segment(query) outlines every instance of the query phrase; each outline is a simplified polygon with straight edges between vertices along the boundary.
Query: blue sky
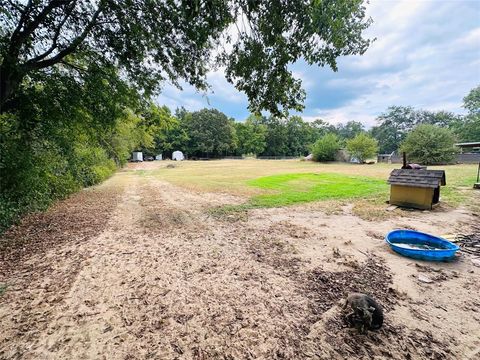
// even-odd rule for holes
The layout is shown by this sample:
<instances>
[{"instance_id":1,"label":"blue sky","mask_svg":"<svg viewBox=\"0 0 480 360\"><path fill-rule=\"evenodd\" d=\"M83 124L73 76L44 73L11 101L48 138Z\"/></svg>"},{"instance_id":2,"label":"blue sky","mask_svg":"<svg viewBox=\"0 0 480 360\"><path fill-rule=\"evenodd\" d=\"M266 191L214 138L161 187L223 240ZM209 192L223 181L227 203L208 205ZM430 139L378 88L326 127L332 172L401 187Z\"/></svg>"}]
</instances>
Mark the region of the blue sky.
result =
<instances>
[{"instance_id":1,"label":"blue sky","mask_svg":"<svg viewBox=\"0 0 480 360\"><path fill-rule=\"evenodd\" d=\"M407 105L432 110L446 110L462 113L462 98L474 87L480 84L480 0L371 0L366 9L374 22L364 35L378 38L363 56L352 56L339 59L339 71L335 73L328 68L308 65L301 61L290 66L295 75L300 78L307 93L304 112L300 115L307 121L321 118L335 124L353 120L360 121L369 127L375 124L375 118L391 105ZM182 105L189 110L196 110L206 107L213 107L238 120L243 120L249 115L246 96L237 90L225 80L223 73L220 69L207 75L212 89L209 93L199 93L187 85L182 91L166 83L157 100L159 104L169 106L172 110Z\"/></svg>"}]
</instances>

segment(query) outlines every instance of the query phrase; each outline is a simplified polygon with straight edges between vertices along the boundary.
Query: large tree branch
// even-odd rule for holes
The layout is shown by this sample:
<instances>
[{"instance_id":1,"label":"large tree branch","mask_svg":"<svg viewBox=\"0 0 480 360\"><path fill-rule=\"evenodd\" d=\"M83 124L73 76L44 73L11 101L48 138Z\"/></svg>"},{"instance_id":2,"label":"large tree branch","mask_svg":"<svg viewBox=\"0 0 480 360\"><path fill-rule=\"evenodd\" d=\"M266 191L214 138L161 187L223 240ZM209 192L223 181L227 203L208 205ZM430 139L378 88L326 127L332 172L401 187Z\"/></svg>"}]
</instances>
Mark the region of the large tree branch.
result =
<instances>
[{"instance_id":1,"label":"large tree branch","mask_svg":"<svg viewBox=\"0 0 480 360\"><path fill-rule=\"evenodd\" d=\"M12 0L8 0L8 2L12 8L13 8L18 11L19 11L20 14L22 14L24 13L26 8L32 3L31 2L30 0L26 5L22 6L20 6L17 4Z\"/></svg>"},{"instance_id":2,"label":"large tree branch","mask_svg":"<svg viewBox=\"0 0 480 360\"><path fill-rule=\"evenodd\" d=\"M37 29L40 24L47 16L54 9L62 5L67 4L72 0L52 0L36 17L30 22L26 21L29 13L32 6L32 1L29 1L28 7L22 15L16 28L10 39L9 55L16 58L21 47L24 41Z\"/></svg>"},{"instance_id":3,"label":"large tree branch","mask_svg":"<svg viewBox=\"0 0 480 360\"><path fill-rule=\"evenodd\" d=\"M20 18L18 23L15 29L12 34L10 42L11 42L11 47L13 43L13 40L17 38L28 17L28 15L32 7L32 0L29 0L27 4L25 6L23 10L20 10Z\"/></svg>"},{"instance_id":4,"label":"large tree branch","mask_svg":"<svg viewBox=\"0 0 480 360\"><path fill-rule=\"evenodd\" d=\"M60 23L58 24L56 29L52 40L52 44L49 49L44 52L44 53L37 56L27 61L27 64L34 63L39 61L50 55L58 46L57 42L64 24L70 16L75 6L75 1L73 1L67 8L64 16Z\"/></svg>"},{"instance_id":5,"label":"large tree branch","mask_svg":"<svg viewBox=\"0 0 480 360\"><path fill-rule=\"evenodd\" d=\"M96 20L102 11L102 7L100 5L93 15L91 20L89 22L85 27L81 34L73 40L67 47L60 51L54 56L50 58L45 60L32 63L28 62L23 65L28 69L40 69L48 67L53 65L59 62L68 55L74 52L77 48L85 39L91 30L96 24Z\"/></svg>"}]
</instances>

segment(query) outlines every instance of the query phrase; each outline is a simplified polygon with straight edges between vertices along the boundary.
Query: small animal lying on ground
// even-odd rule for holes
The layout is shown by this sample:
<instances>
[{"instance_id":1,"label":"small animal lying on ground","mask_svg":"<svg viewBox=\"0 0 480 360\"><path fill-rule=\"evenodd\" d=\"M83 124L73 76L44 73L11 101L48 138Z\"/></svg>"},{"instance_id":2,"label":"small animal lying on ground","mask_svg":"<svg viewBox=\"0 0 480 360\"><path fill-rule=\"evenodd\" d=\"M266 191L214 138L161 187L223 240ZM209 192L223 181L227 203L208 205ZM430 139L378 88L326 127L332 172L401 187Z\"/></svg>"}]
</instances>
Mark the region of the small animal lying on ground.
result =
<instances>
[{"instance_id":1,"label":"small animal lying on ground","mask_svg":"<svg viewBox=\"0 0 480 360\"><path fill-rule=\"evenodd\" d=\"M345 317L350 326L354 326L360 333L366 334L368 330L379 330L383 323L383 311L381 306L372 298L366 294L358 293L351 293L347 298L343 307L345 313L349 307L351 312L347 313Z\"/></svg>"}]
</instances>

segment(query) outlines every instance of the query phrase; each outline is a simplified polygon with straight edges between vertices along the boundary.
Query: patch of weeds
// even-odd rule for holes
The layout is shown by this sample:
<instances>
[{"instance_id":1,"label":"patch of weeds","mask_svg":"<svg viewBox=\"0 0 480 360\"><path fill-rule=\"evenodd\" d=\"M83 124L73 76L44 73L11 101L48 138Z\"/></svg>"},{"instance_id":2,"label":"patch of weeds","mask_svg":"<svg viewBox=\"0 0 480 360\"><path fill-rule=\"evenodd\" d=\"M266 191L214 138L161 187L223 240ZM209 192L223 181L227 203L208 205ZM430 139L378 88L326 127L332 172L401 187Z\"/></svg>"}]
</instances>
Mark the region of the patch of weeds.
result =
<instances>
[{"instance_id":1,"label":"patch of weeds","mask_svg":"<svg viewBox=\"0 0 480 360\"><path fill-rule=\"evenodd\" d=\"M145 170L135 170L135 174L142 177L147 176L149 172Z\"/></svg>"},{"instance_id":2,"label":"patch of weeds","mask_svg":"<svg viewBox=\"0 0 480 360\"><path fill-rule=\"evenodd\" d=\"M365 199L359 200L354 202L352 209L352 213L357 216L364 220L371 221L378 221L385 220L389 218L397 217L403 213L399 210L390 211L386 211L387 206L388 206L385 202L385 197L378 196L378 197L371 199Z\"/></svg>"},{"instance_id":3,"label":"patch of weeds","mask_svg":"<svg viewBox=\"0 0 480 360\"><path fill-rule=\"evenodd\" d=\"M7 287L7 284L0 284L0 296L3 296L6 291Z\"/></svg>"},{"instance_id":4,"label":"patch of weeds","mask_svg":"<svg viewBox=\"0 0 480 360\"><path fill-rule=\"evenodd\" d=\"M238 205L228 205L211 208L207 210L208 215L209 215L216 219L231 222L244 221L248 220L248 210L253 209L258 207L250 203L245 203Z\"/></svg>"},{"instance_id":5,"label":"patch of weeds","mask_svg":"<svg viewBox=\"0 0 480 360\"><path fill-rule=\"evenodd\" d=\"M163 214L159 214L154 212L150 213L143 217L141 221L141 226L148 229L153 230L157 230L167 228L176 227L182 227L192 222L192 215L188 213L180 211L171 210L167 215Z\"/></svg>"}]
</instances>

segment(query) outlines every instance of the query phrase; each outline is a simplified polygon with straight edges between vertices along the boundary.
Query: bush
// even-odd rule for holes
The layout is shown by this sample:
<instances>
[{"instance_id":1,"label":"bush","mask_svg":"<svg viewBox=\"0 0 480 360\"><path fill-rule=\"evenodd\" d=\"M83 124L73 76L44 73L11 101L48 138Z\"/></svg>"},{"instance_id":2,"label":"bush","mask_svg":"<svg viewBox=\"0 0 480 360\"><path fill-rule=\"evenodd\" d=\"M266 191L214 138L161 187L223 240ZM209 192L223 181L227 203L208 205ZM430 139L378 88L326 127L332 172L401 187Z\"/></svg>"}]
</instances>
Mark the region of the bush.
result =
<instances>
[{"instance_id":1,"label":"bush","mask_svg":"<svg viewBox=\"0 0 480 360\"><path fill-rule=\"evenodd\" d=\"M70 165L57 146L48 140L34 141L28 144L22 139L14 139L14 141L3 141L0 150L0 156L2 160L0 164L0 233L24 214L29 212L43 210L47 208L53 200L62 198L79 189L81 185L76 180L70 171Z\"/></svg>"},{"instance_id":2,"label":"bush","mask_svg":"<svg viewBox=\"0 0 480 360\"><path fill-rule=\"evenodd\" d=\"M351 157L358 159L360 163L364 163L366 159L373 157L377 154L378 150L378 142L374 139L365 133L360 133L352 139L348 140L346 148Z\"/></svg>"},{"instance_id":3,"label":"bush","mask_svg":"<svg viewBox=\"0 0 480 360\"><path fill-rule=\"evenodd\" d=\"M328 133L314 143L312 149L313 161L331 161L335 160L335 156L337 152L341 147L340 140L336 134Z\"/></svg>"},{"instance_id":4,"label":"bush","mask_svg":"<svg viewBox=\"0 0 480 360\"><path fill-rule=\"evenodd\" d=\"M422 124L413 129L407 136L400 149L402 152L406 152L410 161L416 162L427 165L430 164L440 164L451 163L455 157L459 150L454 146L455 142L455 137L449 129L445 128L441 128L437 126L428 124Z\"/></svg>"}]
</instances>

